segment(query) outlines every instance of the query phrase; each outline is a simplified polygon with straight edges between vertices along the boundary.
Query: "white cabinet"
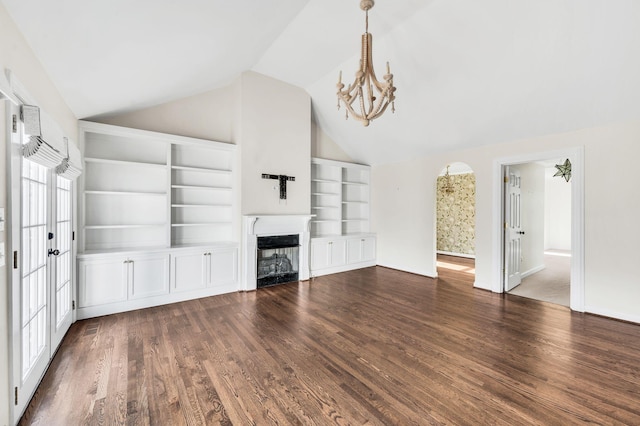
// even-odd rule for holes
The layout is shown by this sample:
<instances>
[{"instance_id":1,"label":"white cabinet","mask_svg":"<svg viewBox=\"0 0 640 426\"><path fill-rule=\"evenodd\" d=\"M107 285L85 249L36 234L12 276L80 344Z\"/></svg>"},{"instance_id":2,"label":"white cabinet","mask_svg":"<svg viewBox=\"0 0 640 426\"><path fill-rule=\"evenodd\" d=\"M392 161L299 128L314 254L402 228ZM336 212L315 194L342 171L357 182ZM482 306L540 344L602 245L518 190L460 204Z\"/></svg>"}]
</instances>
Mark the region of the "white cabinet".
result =
<instances>
[{"instance_id":1,"label":"white cabinet","mask_svg":"<svg viewBox=\"0 0 640 426\"><path fill-rule=\"evenodd\" d=\"M370 220L370 166L315 158L312 158L312 175L311 188L312 202L311 209L315 216L311 222L311 275L316 276L376 265L376 236L369 232Z\"/></svg>"},{"instance_id":2,"label":"white cabinet","mask_svg":"<svg viewBox=\"0 0 640 426\"><path fill-rule=\"evenodd\" d=\"M94 254L82 254L78 256L79 298L77 318L82 319L202 297L217 295L238 290L238 264L237 259L238 247L234 244L221 244L208 247L160 249L142 254L138 252L118 252Z\"/></svg>"},{"instance_id":3,"label":"white cabinet","mask_svg":"<svg viewBox=\"0 0 640 426\"><path fill-rule=\"evenodd\" d=\"M173 255L172 260L171 291L177 292L211 288L220 293L238 290L238 265L237 250L233 248L204 247L194 251L187 251Z\"/></svg>"},{"instance_id":4,"label":"white cabinet","mask_svg":"<svg viewBox=\"0 0 640 426\"><path fill-rule=\"evenodd\" d=\"M205 277L206 273L205 269L208 258L206 249L190 252L178 253L172 256L171 269L171 292L187 291L205 288L207 283Z\"/></svg>"},{"instance_id":5,"label":"white cabinet","mask_svg":"<svg viewBox=\"0 0 640 426\"><path fill-rule=\"evenodd\" d=\"M317 276L340 272L370 266L375 266L375 251L376 239L374 234L367 234L369 235L325 237L311 239L311 276Z\"/></svg>"},{"instance_id":6,"label":"white cabinet","mask_svg":"<svg viewBox=\"0 0 640 426\"><path fill-rule=\"evenodd\" d=\"M169 293L169 254L156 254L156 255L114 256L84 259L79 259L78 263L79 279L79 308L95 306L160 295Z\"/></svg>"},{"instance_id":7,"label":"white cabinet","mask_svg":"<svg viewBox=\"0 0 640 426\"><path fill-rule=\"evenodd\" d=\"M154 255L142 255L130 256L126 261L128 268L128 279L129 299L139 299L168 294L169 290L169 254L156 254Z\"/></svg>"},{"instance_id":8,"label":"white cabinet","mask_svg":"<svg viewBox=\"0 0 640 426\"><path fill-rule=\"evenodd\" d=\"M372 236L365 236L361 237L348 238L347 242L347 263L353 264L360 262L375 260L375 249L376 239Z\"/></svg>"},{"instance_id":9,"label":"white cabinet","mask_svg":"<svg viewBox=\"0 0 640 426\"><path fill-rule=\"evenodd\" d=\"M237 229L238 212L236 208L239 197L235 187L235 145L89 122L81 121L79 125L80 145L84 154L85 170L79 182L79 236L78 253L79 291L79 319L238 290Z\"/></svg>"},{"instance_id":10,"label":"white cabinet","mask_svg":"<svg viewBox=\"0 0 640 426\"><path fill-rule=\"evenodd\" d=\"M209 252L208 285L213 288L218 289L217 291L225 292L237 290L238 284L238 250L213 249Z\"/></svg>"},{"instance_id":11,"label":"white cabinet","mask_svg":"<svg viewBox=\"0 0 640 426\"><path fill-rule=\"evenodd\" d=\"M104 259L80 259L78 262L78 309L94 306L126 301L127 299L128 266L125 259L119 259L108 258Z\"/></svg>"},{"instance_id":12,"label":"white cabinet","mask_svg":"<svg viewBox=\"0 0 640 426\"><path fill-rule=\"evenodd\" d=\"M326 268L339 267L346 264L346 240L339 238L334 239L311 239L311 269L314 270L322 269Z\"/></svg>"}]
</instances>

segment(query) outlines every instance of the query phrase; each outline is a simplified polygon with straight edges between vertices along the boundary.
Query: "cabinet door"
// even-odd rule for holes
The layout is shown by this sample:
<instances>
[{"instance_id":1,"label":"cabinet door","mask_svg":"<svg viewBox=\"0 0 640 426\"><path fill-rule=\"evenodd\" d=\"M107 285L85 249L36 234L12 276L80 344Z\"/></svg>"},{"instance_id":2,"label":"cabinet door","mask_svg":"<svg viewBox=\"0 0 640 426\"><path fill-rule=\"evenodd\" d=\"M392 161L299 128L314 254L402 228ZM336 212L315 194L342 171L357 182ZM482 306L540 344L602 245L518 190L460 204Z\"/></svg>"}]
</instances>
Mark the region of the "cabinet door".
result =
<instances>
[{"instance_id":1,"label":"cabinet door","mask_svg":"<svg viewBox=\"0 0 640 426\"><path fill-rule=\"evenodd\" d=\"M359 262L363 260L363 243L364 239L359 238L351 238L347 240L347 263L352 264L350 263L355 263Z\"/></svg>"},{"instance_id":2,"label":"cabinet door","mask_svg":"<svg viewBox=\"0 0 640 426\"><path fill-rule=\"evenodd\" d=\"M117 259L87 260L82 259L78 261L79 308L124 301L127 299L128 264L126 259Z\"/></svg>"},{"instance_id":3,"label":"cabinet door","mask_svg":"<svg viewBox=\"0 0 640 426\"><path fill-rule=\"evenodd\" d=\"M129 295L130 299L135 299L166 294L169 292L169 254L159 254L157 255L137 256L129 258L128 262L129 286Z\"/></svg>"},{"instance_id":4,"label":"cabinet door","mask_svg":"<svg viewBox=\"0 0 640 426\"><path fill-rule=\"evenodd\" d=\"M237 289L238 264L237 257L237 249L228 249L226 250L218 250L209 252L209 268L208 286L216 287L219 286L231 286L235 289Z\"/></svg>"},{"instance_id":5,"label":"cabinet door","mask_svg":"<svg viewBox=\"0 0 640 426\"><path fill-rule=\"evenodd\" d=\"M338 240L329 241L330 262L330 266L334 267L337 266L341 266L346 264L346 239L336 239Z\"/></svg>"},{"instance_id":6,"label":"cabinet door","mask_svg":"<svg viewBox=\"0 0 640 426\"><path fill-rule=\"evenodd\" d=\"M327 268L330 263L329 261L330 259L329 242L324 240L312 240L310 244L310 258L311 262L310 267L311 270L317 270Z\"/></svg>"},{"instance_id":7,"label":"cabinet door","mask_svg":"<svg viewBox=\"0 0 640 426\"><path fill-rule=\"evenodd\" d=\"M371 261L376 259L376 237L366 237L362 239L362 261Z\"/></svg>"},{"instance_id":8,"label":"cabinet door","mask_svg":"<svg viewBox=\"0 0 640 426\"><path fill-rule=\"evenodd\" d=\"M207 249L203 249L202 251L181 253L177 253L172 256L171 269L171 291L173 292L193 290L205 288L207 281L208 269L207 271L209 258Z\"/></svg>"},{"instance_id":9,"label":"cabinet door","mask_svg":"<svg viewBox=\"0 0 640 426\"><path fill-rule=\"evenodd\" d=\"M376 238L371 236L369 237L358 237L347 239L347 263L350 264L375 260L376 248Z\"/></svg>"}]
</instances>

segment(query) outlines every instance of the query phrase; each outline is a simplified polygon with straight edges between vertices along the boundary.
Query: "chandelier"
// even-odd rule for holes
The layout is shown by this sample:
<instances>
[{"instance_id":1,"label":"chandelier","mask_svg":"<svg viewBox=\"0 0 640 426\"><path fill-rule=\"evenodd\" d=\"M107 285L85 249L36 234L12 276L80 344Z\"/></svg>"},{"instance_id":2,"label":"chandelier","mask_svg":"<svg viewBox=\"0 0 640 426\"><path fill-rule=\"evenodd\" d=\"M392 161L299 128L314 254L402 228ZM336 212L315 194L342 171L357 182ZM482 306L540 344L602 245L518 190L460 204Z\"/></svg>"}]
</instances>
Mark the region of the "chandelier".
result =
<instances>
[{"instance_id":1,"label":"chandelier","mask_svg":"<svg viewBox=\"0 0 640 426\"><path fill-rule=\"evenodd\" d=\"M364 126L368 126L371 121L382 115L391 103L391 112L395 112L395 94L396 89L393 83L393 76L390 72L389 62L386 63L386 73L383 77L383 82L377 81L372 61L372 35L368 31L368 12L374 5L374 0L361 0L360 7L366 13L365 26L365 32L362 36L360 67L356 73L354 82L346 88L342 81L342 71L340 71L337 85L338 109L339 111L341 100L346 108L345 119L350 115L361 122Z\"/></svg>"},{"instance_id":2,"label":"chandelier","mask_svg":"<svg viewBox=\"0 0 640 426\"><path fill-rule=\"evenodd\" d=\"M444 176L443 188L445 192L446 193L450 194L454 192L454 189L449 172L449 165L447 165L446 170L446 172Z\"/></svg>"}]
</instances>

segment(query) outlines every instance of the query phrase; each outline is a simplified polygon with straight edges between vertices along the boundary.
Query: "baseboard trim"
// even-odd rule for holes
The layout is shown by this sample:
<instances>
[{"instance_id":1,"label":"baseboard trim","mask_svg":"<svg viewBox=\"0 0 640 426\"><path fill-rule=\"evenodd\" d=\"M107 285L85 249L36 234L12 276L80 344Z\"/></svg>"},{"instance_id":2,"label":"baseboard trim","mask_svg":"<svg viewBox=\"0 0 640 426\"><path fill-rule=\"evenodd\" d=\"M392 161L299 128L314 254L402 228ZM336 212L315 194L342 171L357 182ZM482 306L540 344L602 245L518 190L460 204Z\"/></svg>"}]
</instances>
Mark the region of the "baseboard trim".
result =
<instances>
[{"instance_id":1,"label":"baseboard trim","mask_svg":"<svg viewBox=\"0 0 640 426\"><path fill-rule=\"evenodd\" d=\"M527 277L528 276L541 271L545 269L547 267L543 264L521 273L521 278L523 279Z\"/></svg>"},{"instance_id":2,"label":"baseboard trim","mask_svg":"<svg viewBox=\"0 0 640 426\"><path fill-rule=\"evenodd\" d=\"M449 252L445 251L436 251L437 254L452 256L465 258L474 259L477 257L474 255L466 254Z\"/></svg>"},{"instance_id":3,"label":"baseboard trim","mask_svg":"<svg viewBox=\"0 0 640 426\"><path fill-rule=\"evenodd\" d=\"M587 305L585 308L585 312L591 314L606 317L631 323L640 324L640 316L630 314L622 313L607 309L599 308Z\"/></svg>"}]
</instances>

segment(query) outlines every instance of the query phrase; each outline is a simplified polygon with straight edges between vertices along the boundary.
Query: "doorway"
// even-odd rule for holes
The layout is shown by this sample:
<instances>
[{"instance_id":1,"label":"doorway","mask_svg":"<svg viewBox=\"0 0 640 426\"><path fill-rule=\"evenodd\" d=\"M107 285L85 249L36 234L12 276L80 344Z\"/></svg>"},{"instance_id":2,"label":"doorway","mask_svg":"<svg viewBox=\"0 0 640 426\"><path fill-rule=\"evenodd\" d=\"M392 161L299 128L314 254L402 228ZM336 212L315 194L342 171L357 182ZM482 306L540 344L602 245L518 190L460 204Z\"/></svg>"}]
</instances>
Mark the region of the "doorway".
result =
<instances>
[{"instance_id":1,"label":"doorway","mask_svg":"<svg viewBox=\"0 0 640 426\"><path fill-rule=\"evenodd\" d=\"M505 261L507 274L505 276L505 290L512 294L569 307L570 303L571 229L571 184L561 176L555 176L558 171L556 164L562 165L565 159L550 159L546 161L539 161L506 166L505 205L506 228L505 233Z\"/></svg>"},{"instance_id":2,"label":"doorway","mask_svg":"<svg viewBox=\"0 0 640 426\"><path fill-rule=\"evenodd\" d=\"M436 268L463 270L467 273L475 275L475 213L476 183L474 171L466 163L454 162L443 167L436 181Z\"/></svg>"},{"instance_id":3,"label":"doorway","mask_svg":"<svg viewBox=\"0 0 640 426\"><path fill-rule=\"evenodd\" d=\"M508 167L537 162L562 159L570 159L572 166L571 177L569 183L571 191L570 226L571 255L570 262L570 295L569 306L572 310L584 312L584 167L584 149L580 147L552 151L528 154L505 158L499 158L494 161L494 173L493 180L494 184L493 233L492 251L493 259L493 281L492 290L499 293L506 292L505 278L508 274L506 256L510 254L505 251L508 236L505 230L506 221L505 210L505 197L507 189L504 180Z\"/></svg>"},{"instance_id":4,"label":"doorway","mask_svg":"<svg viewBox=\"0 0 640 426\"><path fill-rule=\"evenodd\" d=\"M73 260L72 205L72 181L58 175L55 170L40 159L36 161L23 157L23 147L29 140L21 121L15 119L16 130L10 133L10 165L9 169L10 185L10 247L14 254L10 278L11 309L11 372L14 391L13 420L17 423L28 404L47 368L57 348L70 326L73 318L73 285L71 280ZM19 116L19 107L11 106L9 116Z\"/></svg>"}]
</instances>

